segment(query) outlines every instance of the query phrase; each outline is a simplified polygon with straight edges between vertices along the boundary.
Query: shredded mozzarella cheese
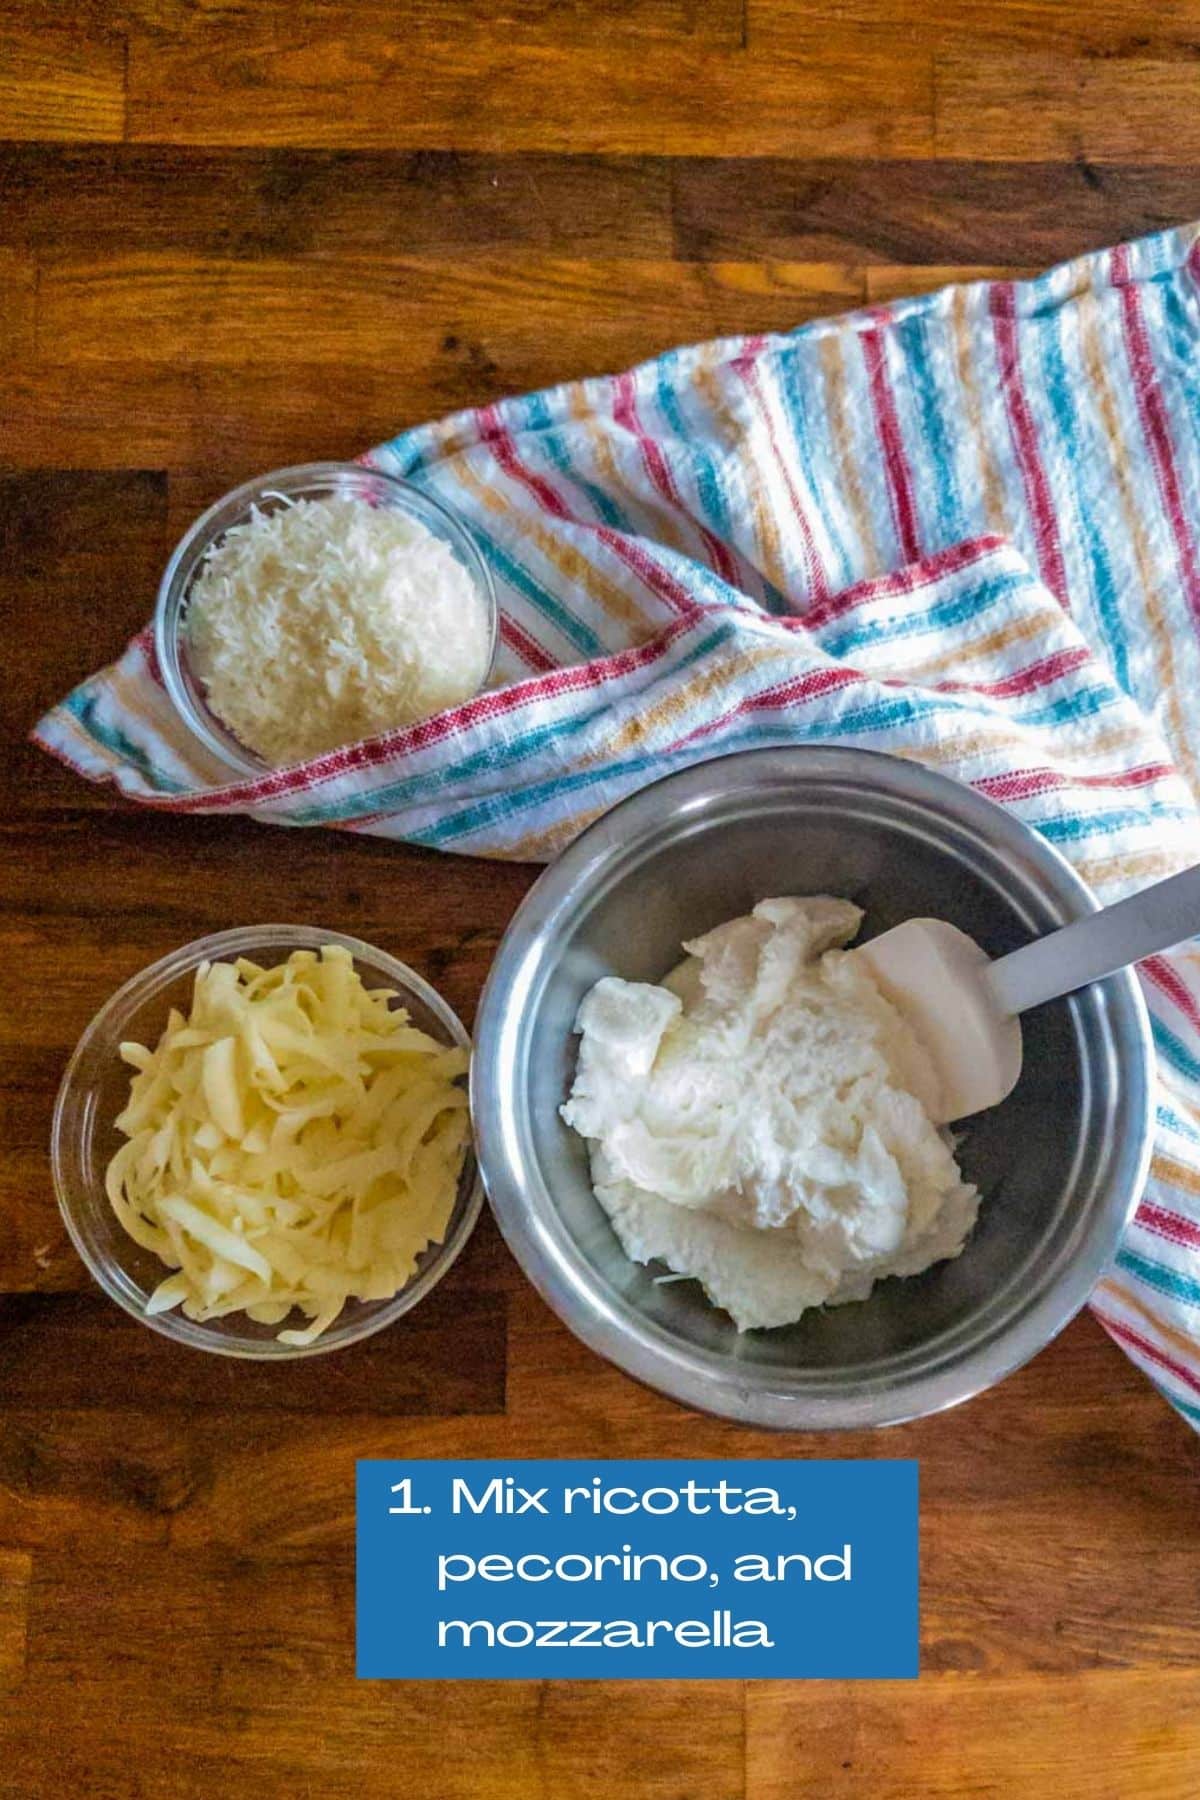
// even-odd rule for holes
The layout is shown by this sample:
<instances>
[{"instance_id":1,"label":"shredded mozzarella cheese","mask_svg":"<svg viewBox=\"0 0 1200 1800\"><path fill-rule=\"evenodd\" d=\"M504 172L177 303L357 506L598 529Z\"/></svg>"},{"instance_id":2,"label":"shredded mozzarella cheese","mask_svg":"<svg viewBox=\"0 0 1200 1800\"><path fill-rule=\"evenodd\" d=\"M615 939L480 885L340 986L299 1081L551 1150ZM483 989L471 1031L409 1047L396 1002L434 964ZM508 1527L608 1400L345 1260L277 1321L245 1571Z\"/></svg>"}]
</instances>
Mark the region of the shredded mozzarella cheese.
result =
<instances>
[{"instance_id":1,"label":"shredded mozzarella cheese","mask_svg":"<svg viewBox=\"0 0 1200 1800\"><path fill-rule=\"evenodd\" d=\"M486 678L491 645L491 622L483 593L448 544L407 513L352 498L295 501L231 527L209 552L188 595L188 643L211 708L243 745L274 766L284 765L421 719L472 697Z\"/></svg>"},{"instance_id":2,"label":"shredded mozzarella cheese","mask_svg":"<svg viewBox=\"0 0 1200 1800\"><path fill-rule=\"evenodd\" d=\"M151 1314L179 1305L188 1317L203 1322L241 1311L257 1322L274 1325L297 1307L311 1323L277 1334L283 1344L310 1345L336 1319L347 1299L390 1299L409 1281L425 1248L443 1241L456 1196L469 1134L465 1050L442 1045L413 1026L390 990L366 989L346 948L327 945L320 954L300 950L272 969L245 961L200 965L189 1016L173 1009L156 1049L122 1044L121 1057L134 1068L129 1101L115 1123L126 1139L107 1170L107 1195L125 1231L172 1270L148 1301Z\"/></svg>"}]
</instances>

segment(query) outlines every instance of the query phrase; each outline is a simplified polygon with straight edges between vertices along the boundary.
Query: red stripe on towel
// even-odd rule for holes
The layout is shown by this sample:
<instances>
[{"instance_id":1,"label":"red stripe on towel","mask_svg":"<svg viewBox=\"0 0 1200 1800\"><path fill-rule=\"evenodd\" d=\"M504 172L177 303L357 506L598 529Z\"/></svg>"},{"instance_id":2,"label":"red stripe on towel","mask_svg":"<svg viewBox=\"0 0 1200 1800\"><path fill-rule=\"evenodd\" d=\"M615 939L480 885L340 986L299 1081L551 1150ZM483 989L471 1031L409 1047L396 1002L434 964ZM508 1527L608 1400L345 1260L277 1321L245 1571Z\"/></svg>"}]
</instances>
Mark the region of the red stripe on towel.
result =
<instances>
[{"instance_id":1,"label":"red stripe on towel","mask_svg":"<svg viewBox=\"0 0 1200 1800\"><path fill-rule=\"evenodd\" d=\"M552 484L526 466L520 457L514 437L502 424L495 406L486 409L485 425L486 441L504 472L521 485L555 518L572 523L593 534L619 557L664 602L679 614L693 614L698 608L698 603L685 587L633 540L609 527L592 525L575 517Z\"/></svg>"},{"instance_id":2,"label":"red stripe on towel","mask_svg":"<svg viewBox=\"0 0 1200 1800\"><path fill-rule=\"evenodd\" d=\"M1033 525L1040 571L1045 582L1067 611L1070 605L1064 562L1052 498L1041 456L1036 429L1022 379L1014 283L998 282L990 286L989 303L1001 382L1006 404L1014 449L1021 472Z\"/></svg>"},{"instance_id":3,"label":"red stripe on towel","mask_svg":"<svg viewBox=\"0 0 1200 1800\"><path fill-rule=\"evenodd\" d=\"M1144 959L1139 966L1144 976L1182 1012L1196 1030L1200 1030L1200 1005L1178 973L1160 954Z\"/></svg>"},{"instance_id":4,"label":"red stripe on towel","mask_svg":"<svg viewBox=\"0 0 1200 1800\"><path fill-rule=\"evenodd\" d=\"M695 523L715 572L732 587L740 586L735 563L728 547L686 506L669 464L657 441L646 433L637 410L635 381L632 373L627 372L614 379L613 418L637 440L644 466L653 484L674 509Z\"/></svg>"},{"instance_id":5,"label":"red stripe on towel","mask_svg":"<svg viewBox=\"0 0 1200 1800\"><path fill-rule=\"evenodd\" d=\"M1120 1341L1132 1347L1169 1372L1188 1387L1200 1394L1200 1379L1183 1364L1168 1356L1150 1340L1123 1323L1112 1318L1098 1307L1093 1306L1094 1311L1106 1330Z\"/></svg>"},{"instance_id":6,"label":"red stripe on towel","mask_svg":"<svg viewBox=\"0 0 1200 1800\"><path fill-rule=\"evenodd\" d=\"M899 417L886 365L886 345L881 329L873 328L862 333L860 339L875 416L876 430L883 453L893 519L902 554L908 562L916 562L921 555L912 474L905 449ZM884 325L891 316L886 308L872 314Z\"/></svg>"},{"instance_id":7,"label":"red stripe on towel","mask_svg":"<svg viewBox=\"0 0 1200 1800\"><path fill-rule=\"evenodd\" d=\"M1177 1213L1144 1200L1137 1210L1136 1219L1137 1225L1168 1241L1183 1247L1200 1248L1200 1226Z\"/></svg>"},{"instance_id":8,"label":"red stripe on towel","mask_svg":"<svg viewBox=\"0 0 1200 1800\"><path fill-rule=\"evenodd\" d=\"M1111 253L1111 271L1121 304L1127 352L1143 430L1156 470L1160 496L1174 538L1181 580L1193 619L1200 625L1200 569L1197 565L1196 549L1182 498L1166 406L1154 368L1153 357L1143 311L1139 284L1130 278L1128 246L1122 244Z\"/></svg>"},{"instance_id":9,"label":"red stripe on towel","mask_svg":"<svg viewBox=\"0 0 1200 1800\"><path fill-rule=\"evenodd\" d=\"M1012 800L1031 797L1047 791L1078 786L1108 788L1136 788L1171 776L1174 772L1168 764L1146 764L1127 771L1087 775L1081 774L1068 775L1047 766L986 776L971 783L980 791L997 800Z\"/></svg>"},{"instance_id":10,"label":"red stripe on towel","mask_svg":"<svg viewBox=\"0 0 1200 1800\"><path fill-rule=\"evenodd\" d=\"M808 629L816 630L858 607L880 599L913 595L943 578L987 559L1006 547L1004 540L997 536L986 535L951 547L890 574L867 578L807 608L799 624Z\"/></svg>"}]
</instances>

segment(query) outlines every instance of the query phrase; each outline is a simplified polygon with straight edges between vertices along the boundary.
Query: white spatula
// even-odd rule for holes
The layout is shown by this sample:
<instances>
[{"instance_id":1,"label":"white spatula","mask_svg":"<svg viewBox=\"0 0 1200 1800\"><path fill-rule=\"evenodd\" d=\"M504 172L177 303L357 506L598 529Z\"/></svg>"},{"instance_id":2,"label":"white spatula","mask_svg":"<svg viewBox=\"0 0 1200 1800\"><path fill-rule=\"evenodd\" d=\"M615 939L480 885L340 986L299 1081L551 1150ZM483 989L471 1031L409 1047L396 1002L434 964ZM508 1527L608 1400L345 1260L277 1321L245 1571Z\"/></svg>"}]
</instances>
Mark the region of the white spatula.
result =
<instances>
[{"instance_id":1,"label":"white spatula","mask_svg":"<svg viewBox=\"0 0 1200 1800\"><path fill-rule=\"evenodd\" d=\"M958 928L937 919L911 919L856 949L887 997L902 1012L934 1063L942 1091L934 1122L947 1123L999 1103L1014 1087L1023 1065L1019 1014L1200 933L1200 869L1198 865L994 961Z\"/></svg>"}]
</instances>

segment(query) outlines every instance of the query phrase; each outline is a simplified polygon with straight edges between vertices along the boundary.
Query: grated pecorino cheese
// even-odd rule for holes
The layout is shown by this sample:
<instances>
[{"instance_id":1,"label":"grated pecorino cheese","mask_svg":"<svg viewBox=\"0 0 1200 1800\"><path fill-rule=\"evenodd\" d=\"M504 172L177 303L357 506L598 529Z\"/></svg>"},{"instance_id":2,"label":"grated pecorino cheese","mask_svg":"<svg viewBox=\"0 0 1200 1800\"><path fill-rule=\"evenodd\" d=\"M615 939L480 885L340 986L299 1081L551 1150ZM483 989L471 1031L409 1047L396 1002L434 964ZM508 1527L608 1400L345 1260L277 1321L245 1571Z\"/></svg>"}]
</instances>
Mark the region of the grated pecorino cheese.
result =
<instances>
[{"instance_id":1,"label":"grated pecorino cheese","mask_svg":"<svg viewBox=\"0 0 1200 1800\"><path fill-rule=\"evenodd\" d=\"M447 544L409 514L351 498L301 499L231 527L209 552L191 590L187 620L189 646L210 707L240 742L272 766L292 763L427 717L472 697L487 676L492 624L484 594Z\"/></svg>"}]
</instances>

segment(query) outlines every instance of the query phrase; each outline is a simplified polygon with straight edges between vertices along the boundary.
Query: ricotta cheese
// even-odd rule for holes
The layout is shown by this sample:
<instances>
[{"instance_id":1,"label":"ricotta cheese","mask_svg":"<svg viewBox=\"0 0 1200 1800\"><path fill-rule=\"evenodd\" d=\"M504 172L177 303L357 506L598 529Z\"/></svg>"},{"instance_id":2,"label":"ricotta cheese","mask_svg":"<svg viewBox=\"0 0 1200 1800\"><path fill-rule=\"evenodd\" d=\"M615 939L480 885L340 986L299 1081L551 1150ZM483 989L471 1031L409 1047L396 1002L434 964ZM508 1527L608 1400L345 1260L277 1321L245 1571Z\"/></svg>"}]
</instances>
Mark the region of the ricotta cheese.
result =
<instances>
[{"instance_id":1,"label":"ricotta cheese","mask_svg":"<svg viewBox=\"0 0 1200 1800\"><path fill-rule=\"evenodd\" d=\"M661 986L605 977L586 995L576 1023L581 1039L575 1081L562 1117L588 1141L593 1186L628 1256L643 1264L659 1258L678 1274L696 1278L742 1331L791 1324L809 1307L861 1299L886 1275L912 1275L959 1253L976 1217L979 1193L960 1175L951 1138L931 1123L921 1097L937 1091L934 1073L918 1041L857 960L842 950L860 927L862 910L845 900L774 898L684 946L688 958Z\"/></svg>"}]
</instances>

